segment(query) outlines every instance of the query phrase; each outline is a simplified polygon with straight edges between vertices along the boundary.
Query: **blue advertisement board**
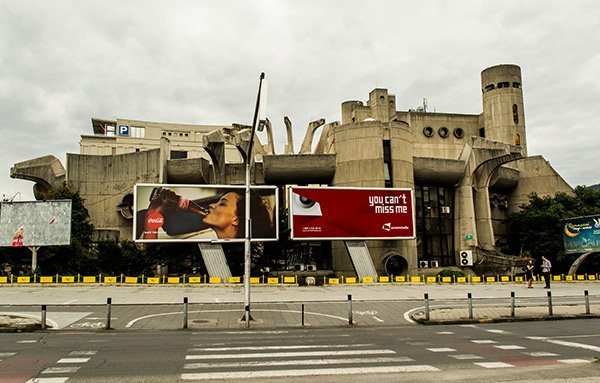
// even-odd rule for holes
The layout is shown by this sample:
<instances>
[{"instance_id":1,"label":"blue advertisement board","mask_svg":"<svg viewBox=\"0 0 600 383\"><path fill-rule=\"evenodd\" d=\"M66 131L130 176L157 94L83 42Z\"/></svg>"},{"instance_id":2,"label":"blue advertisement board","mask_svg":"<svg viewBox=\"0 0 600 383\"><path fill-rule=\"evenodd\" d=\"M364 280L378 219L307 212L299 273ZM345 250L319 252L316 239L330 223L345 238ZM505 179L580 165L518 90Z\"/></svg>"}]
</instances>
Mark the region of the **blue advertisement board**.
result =
<instances>
[{"instance_id":1,"label":"blue advertisement board","mask_svg":"<svg viewBox=\"0 0 600 383\"><path fill-rule=\"evenodd\" d=\"M600 251L600 215L595 215L591 216L577 217L563 220L563 235L565 250L566 253L581 253L595 251Z\"/></svg>"}]
</instances>

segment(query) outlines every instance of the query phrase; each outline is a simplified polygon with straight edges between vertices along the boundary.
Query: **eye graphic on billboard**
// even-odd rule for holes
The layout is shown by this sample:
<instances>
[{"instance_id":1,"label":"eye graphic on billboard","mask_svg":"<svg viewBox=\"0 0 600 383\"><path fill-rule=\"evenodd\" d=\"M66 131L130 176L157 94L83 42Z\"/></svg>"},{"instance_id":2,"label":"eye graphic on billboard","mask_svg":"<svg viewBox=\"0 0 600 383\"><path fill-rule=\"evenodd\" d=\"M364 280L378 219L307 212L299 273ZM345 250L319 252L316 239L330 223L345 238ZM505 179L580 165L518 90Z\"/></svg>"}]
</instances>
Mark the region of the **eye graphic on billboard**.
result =
<instances>
[{"instance_id":1,"label":"eye graphic on billboard","mask_svg":"<svg viewBox=\"0 0 600 383\"><path fill-rule=\"evenodd\" d=\"M411 189L338 188L331 187L323 188L299 187L291 187L289 191L289 196L291 237L298 240L313 239L411 239L415 237L413 193Z\"/></svg>"},{"instance_id":2,"label":"eye graphic on billboard","mask_svg":"<svg viewBox=\"0 0 600 383\"><path fill-rule=\"evenodd\" d=\"M180 185L136 184L134 194L134 239L139 242L218 242L243 241L245 237L245 209L246 191L244 187L236 187L221 185ZM251 237L251 241L273 241L278 239L277 189L272 186L253 186L250 193Z\"/></svg>"}]
</instances>

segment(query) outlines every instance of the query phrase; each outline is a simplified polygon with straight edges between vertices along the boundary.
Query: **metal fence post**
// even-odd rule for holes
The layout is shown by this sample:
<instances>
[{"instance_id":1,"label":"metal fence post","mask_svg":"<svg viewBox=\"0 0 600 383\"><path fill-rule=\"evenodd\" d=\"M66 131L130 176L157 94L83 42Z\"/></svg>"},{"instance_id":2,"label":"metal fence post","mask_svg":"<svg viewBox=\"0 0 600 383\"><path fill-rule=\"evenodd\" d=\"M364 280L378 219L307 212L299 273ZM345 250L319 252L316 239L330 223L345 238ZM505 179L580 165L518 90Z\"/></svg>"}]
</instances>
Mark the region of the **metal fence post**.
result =
<instances>
[{"instance_id":1,"label":"metal fence post","mask_svg":"<svg viewBox=\"0 0 600 383\"><path fill-rule=\"evenodd\" d=\"M301 306L301 326L304 327L305 323L304 315L305 311L304 308L305 310L305 306L303 303Z\"/></svg>"},{"instance_id":2,"label":"metal fence post","mask_svg":"<svg viewBox=\"0 0 600 383\"><path fill-rule=\"evenodd\" d=\"M428 321L430 320L430 313L429 300L428 293L424 293L425 314L425 320Z\"/></svg>"},{"instance_id":3,"label":"metal fence post","mask_svg":"<svg viewBox=\"0 0 600 383\"><path fill-rule=\"evenodd\" d=\"M46 330L46 305L42 305L41 308L41 328L42 330Z\"/></svg>"},{"instance_id":4,"label":"metal fence post","mask_svg":"<svg viewBox=\"0 0 600 383\"><path fill-rule=\"evenodd\" d=\"M183 329L187 329L188 327L188 297L184 297L183 300Z\"/></svg>"},{"instance_id":5,"label":"metal fence post","mask_svg":"<svg viewBox=\"0 0 600 383\"><path fill-rule=\"evenodd\" d=\"M348 294L348 317L349 325L351 325L353 324L352 311L352 298L351 294Z\"/></svg>"},{"instance_id":6,"label":"metal fence post","mask_svg":"<svg viewBox=\"0 0 600 383\"><path fill-rule=\"evenodd\" d=\"M514 317L515 315L515 292L511 292L511 317Z\"/></svg>"},{"instance_id":7,"label":"metal fence post","mask_svg":"<svg viewBox=\"0 0 600 383\"><path fill-rule=\"evenodd\" d=\"M111 312L112 298L108 297L110 298L107 298L107 312L106 317L105 330L109 330L111 327L110 328L111 322Z\"/></svg>"},{"instance_id":8,"label":"metal fence post","mask_svg":"<svg viewBox=\"0 0 600 383\"><path fill-rule=\"evenodd\" d=\"M549 291L547 292L548 300L548 306L549 316L553 316L552 298L551 291Z\"/></svg>"},{"instance_id":9,"label":"metal fence post","mask_svg":"<svg viewBox=\"0 0 600 383\"><path fill-rule=\"evenodd\" d=\"M588 290L585 290L584 292L585 302L586 314L590 314L591 311L590 310L589 295Z\"/></svg>"},{"instance_id":10,"label":"metal fence post","mask_svg":"<svg viewBox=\"0 0 600 383\"><path fill-rule=\"evenodd\" d=\"M472 297L472 293L468 293L467 297L468 299L468 317L469 319L473 319L473 310Z\"/></svg>"}]
</instances>

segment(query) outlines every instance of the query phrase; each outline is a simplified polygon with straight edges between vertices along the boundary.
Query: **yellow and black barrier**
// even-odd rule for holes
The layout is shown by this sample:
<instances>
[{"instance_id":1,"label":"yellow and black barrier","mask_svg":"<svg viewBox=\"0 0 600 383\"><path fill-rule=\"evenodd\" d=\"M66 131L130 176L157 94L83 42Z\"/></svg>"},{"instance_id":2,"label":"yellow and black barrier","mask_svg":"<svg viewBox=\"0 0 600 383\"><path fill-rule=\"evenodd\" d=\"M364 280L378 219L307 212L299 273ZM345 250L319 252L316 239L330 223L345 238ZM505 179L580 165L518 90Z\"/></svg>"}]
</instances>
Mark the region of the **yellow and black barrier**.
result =
<instances>
[{"instance_id":1,"label":"yellow and black barrier","mask_svg":"<svg viewBox=\"0 0 600 383\"><path fill-rule=\"evenodd\" d=\"M127 276L122 274L117 276L103 275L83 275L79 274L71 276L53 275L35 275L29 276L20 276L14 275L0 276L0 285L5 284L105 284L144 285L167 285L188 284L211 285L233 285L243 283L243 276L234 276L227 278L191 275L173 276ZM322 281L324 285L381 284L482 284L505 283L523 283L526 279L521 275L442 276L432 276L424 275L376 276L349 276L323 277ZM299 275L263 276L250 277L250 283L254 285L299 285ZM574 275L560 274L551 276L551 281L562 282L600 281L600 274L580 274ZM542 280L541 275L535 275L534 280L538 281Z\"/></svg>"}]
</instances>

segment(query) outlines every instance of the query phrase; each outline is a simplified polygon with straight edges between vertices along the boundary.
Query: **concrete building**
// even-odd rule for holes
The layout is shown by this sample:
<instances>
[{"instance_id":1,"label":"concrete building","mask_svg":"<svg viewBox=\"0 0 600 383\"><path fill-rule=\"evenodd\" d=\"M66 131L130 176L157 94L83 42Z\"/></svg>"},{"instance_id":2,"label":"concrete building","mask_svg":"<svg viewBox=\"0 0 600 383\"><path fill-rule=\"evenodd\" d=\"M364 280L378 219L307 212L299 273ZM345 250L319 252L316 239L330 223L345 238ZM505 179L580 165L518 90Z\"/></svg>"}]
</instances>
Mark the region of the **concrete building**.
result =
<instances>
[{"instance_id":1,"label":"concrete building","mask_svg":"<svg viewBox=\"0 0 600 383\"><path fill-rule=\"evenodd\" d=\"M396 98L385 89L374 89L366 102L346 101L341 104L341 121L327 124L321 119L310 123L300 150L295 154L290 120L284 120L289 140L283 154L275 154L271 123L266 125L268 142L254 145L252 182L256 184L285 185L323 185L353 187L381 187L412 188L415 192L417 235L415 240L367 241L368 253L379 276L419 272L418 268L463 267L468 271L477 273L510 271L516 258L503 254L506 231L501 221L528 199L528 194L551 195L559 191L570 193L572 189L541 156L528 157L521 70L517 65L498 65L481 71L483 113L476 115L429 112L426 107L404 111L397 110ZM36 198L65 181L81 192L100 238L132 239L132 190L135 183L244 184L244 168L241 153L245 153L250 137L250 128L242 125L214 126L171 124L143 121L91 119L94 134L81 136L80 154L67 154L66 170L56 158L49 156L14 164L10 177L35 181ZM334 241L331 245L331 268L335 273L348 275L356 271L344 243ZM322 132L315 147L313 141L318 129Z\"/></svg>"}]
</instances>

